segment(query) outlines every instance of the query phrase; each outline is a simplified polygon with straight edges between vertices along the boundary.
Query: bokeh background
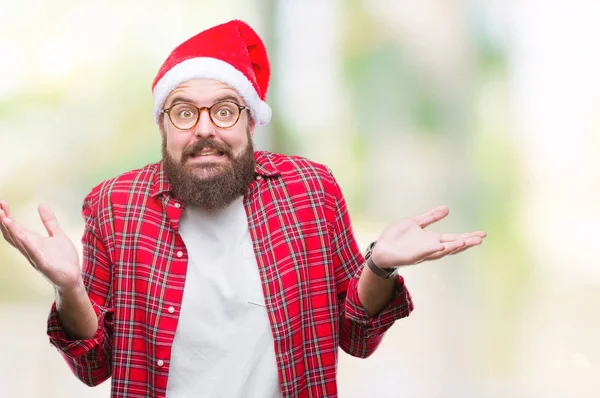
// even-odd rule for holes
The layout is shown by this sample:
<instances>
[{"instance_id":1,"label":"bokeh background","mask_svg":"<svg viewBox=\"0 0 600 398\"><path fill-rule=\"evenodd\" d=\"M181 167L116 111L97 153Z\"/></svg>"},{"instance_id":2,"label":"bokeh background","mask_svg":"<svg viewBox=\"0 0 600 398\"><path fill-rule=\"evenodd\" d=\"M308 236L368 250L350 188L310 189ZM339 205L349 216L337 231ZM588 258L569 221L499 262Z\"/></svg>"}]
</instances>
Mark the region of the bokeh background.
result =
<instances>
[{"instance_id":1,"label":"bokeh background","mask_svg":"<svg viewBox=\"0 0 600 398\"><path fill-rule=\"evenodd\" d=\"M267 99L274 109L273 123L256 131L257 147L307 157L331 166L346 195L358 241L364 248L391 221L421 213L438 204L449 204L452 215L434 228L443 231L487 230L489 236L484 245L455 257L406 269L404 273L417 307L412 315L393 326L379 350L365 361L340 354L339 387L341 397L489 398L496 397L600 397L600 264L599 238L600 56L598 49L600 3L593 0L309 0L145 1L0 0L0 198L9 201L17 220L41 233L36 207L39 202L50 203L71 238L78 243L84 226L79 212L84 195L100 181L160 159L160 138L152 119L151 82L164 59L177 44L207 27L238 17L250 23L264 37L272 61L273 79ZM6 242L0 242L0 395L4 397L109 397L109 383L90 389L77 381L45 336L45 319L53 298L51 287Z\"/></svg>"}]
</instances>

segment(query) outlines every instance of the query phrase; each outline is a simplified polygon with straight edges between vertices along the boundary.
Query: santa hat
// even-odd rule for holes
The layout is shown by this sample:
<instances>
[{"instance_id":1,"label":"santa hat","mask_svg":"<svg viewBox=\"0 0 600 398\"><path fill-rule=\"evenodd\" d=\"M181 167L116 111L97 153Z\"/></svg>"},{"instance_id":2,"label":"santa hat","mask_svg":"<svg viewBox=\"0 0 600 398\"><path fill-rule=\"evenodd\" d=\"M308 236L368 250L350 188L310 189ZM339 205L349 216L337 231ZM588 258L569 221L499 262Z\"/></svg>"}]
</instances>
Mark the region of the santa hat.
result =
<instances>
[{"instance_id":1,"label":"santa hat","mask_svg":"<svg viewBox=\"0 0 600 398\"><path fill-rule=\"evenodd\" d=\"M166 99L173 90L183 82L195 79L213 79L225 83L238 92L243 99L250 112L251 116L257 125L266 125L271 119L271 108L265 101L270 75L270 68L268 58L264 44L255 31L247 23L237 20L233 20L201 32L183 43L173 50L160 69L152 85L154 104L153 116L157 126Z\"/></svg>"}]
</instances>

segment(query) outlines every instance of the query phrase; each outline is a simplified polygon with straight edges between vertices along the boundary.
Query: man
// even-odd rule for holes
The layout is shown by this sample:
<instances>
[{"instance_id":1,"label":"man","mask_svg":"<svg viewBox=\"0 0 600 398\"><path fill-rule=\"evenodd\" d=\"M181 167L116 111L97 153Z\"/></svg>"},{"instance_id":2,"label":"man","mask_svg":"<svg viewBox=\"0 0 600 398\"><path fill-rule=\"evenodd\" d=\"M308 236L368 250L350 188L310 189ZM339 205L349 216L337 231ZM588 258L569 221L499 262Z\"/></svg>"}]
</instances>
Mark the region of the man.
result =
<instances>
[{"instance_id":1,"label":"man","mask_svg":"<svg viewBox=\"0 0 600 398\"><path fill-rule=\"evenodd\" d=\"M414 306L397 268L454 254L481 243L485 233L441 234L423 230L449 213L441 206L421 216L400 221L389 226L363 257L355 240L343 195L328 167L300 158L253 150L255 127L269 123L272 111L265 101L270 69L264 44L251 27L240 21L232 21L199 33L173 50L153 81L154 117L162 136L163 160L96 185L84 202L83 268L74 247L47 206L40 206L39 213L50 237L44 237L27 230L13 220L6 202L0 202L1 232L56 289L56 299L48 319L48 335L78 378L88 385L97 385L112 376L112 397L337 397L336 374L338 347L357 357L367 357L376 349L387 329L398 319L409 315Z\"/></svg>"}]
</instances>

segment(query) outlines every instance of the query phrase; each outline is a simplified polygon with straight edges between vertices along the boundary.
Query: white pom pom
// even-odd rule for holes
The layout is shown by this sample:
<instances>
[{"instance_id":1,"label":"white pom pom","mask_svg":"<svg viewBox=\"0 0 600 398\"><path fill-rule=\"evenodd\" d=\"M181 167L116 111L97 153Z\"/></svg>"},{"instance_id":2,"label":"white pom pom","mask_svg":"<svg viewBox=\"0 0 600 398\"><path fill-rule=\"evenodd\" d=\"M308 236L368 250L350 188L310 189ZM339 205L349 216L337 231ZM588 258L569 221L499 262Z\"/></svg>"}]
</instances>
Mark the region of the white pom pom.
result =
<instances>
[{"instance_id":1,"label":"white pom pom","mask_svg":"<svg viewBox=\"0 0 600 398\"><path fill-rule=\"evenodd\" d=\"M257 118L256 122L258 126L262 126L268 124L271 120L272 114L272 110L270 106L265 102L260 100L259 105L257 112Z\"/></svg>"}]
</instances>

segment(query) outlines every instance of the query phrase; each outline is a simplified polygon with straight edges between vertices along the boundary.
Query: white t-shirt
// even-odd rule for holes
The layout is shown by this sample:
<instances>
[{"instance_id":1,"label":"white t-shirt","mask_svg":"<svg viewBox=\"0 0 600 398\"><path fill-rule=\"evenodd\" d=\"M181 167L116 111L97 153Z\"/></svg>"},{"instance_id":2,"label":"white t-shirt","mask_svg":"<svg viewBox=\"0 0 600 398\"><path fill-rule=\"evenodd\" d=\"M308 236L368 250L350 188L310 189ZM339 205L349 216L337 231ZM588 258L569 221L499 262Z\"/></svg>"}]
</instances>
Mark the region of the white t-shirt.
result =
<instances>
[{"instance_id":1,"label":"white t-shirt","mask_svg":"<svg viewBox=\"0 0 600 398\"><path fill-rule=\"evenodd\" d=\"M189 260L181 309L172 349L167 390L167 398L207 397L214 398L234 398L238 397L275 398L281 396L273 339L264 299L258 268L249 233L246 214L241 197L226 208L216 212L208 212L189 207L182 214L179 229L188 251Z\"/></svg>"}]
</instances>

